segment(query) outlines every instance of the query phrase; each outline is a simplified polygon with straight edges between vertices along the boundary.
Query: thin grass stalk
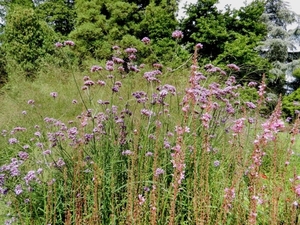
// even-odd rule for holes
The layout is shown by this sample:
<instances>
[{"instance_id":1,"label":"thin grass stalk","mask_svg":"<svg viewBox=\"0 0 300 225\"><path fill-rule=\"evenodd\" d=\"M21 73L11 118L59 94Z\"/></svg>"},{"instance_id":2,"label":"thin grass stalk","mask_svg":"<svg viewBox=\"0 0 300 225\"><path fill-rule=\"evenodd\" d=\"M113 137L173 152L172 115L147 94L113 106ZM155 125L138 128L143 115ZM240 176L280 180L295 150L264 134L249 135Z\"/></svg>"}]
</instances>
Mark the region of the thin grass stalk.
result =
<instances>
[{"instance_id":1,"label":"thin grass stalk","mask_svg":"<svg viewBox=\"0 0 300 225\"><path fill-rule=\"evenodd\" d=\"M176 206L177 198L179 191L179 187L183 178L184 174L184 170L185 164L183 164L185 160L185 150L183 147L183 138L182 134L177 131L177 135L178 135L176 142L176 147L173 148L174 151L172 159L173 166L174 170L173 175L173 180L172 184L173 190L173 195L171 200L170 215L169 225L175 225L176 223L175 219L176 217ZM185 129L181 127L176 129Z\"/></svg>"},{"instance_id":2,"label":"thin grass stalk","mask_svg":"<svg viewBox=\"0 0 300 225\"><path fill-rule=\"evenodd\" d=\"M52 209L53 211L53 197L54 195L53 190L53 186L49 184L48 183L47 187L46 210L46 223L48 224L52 224L52 220L53 214Z\"/></svg>"},{"instance_id":3,"label":"thin grass stalk","mask_svg":"<svg viewBox=\"0 0 300 225\"><path fill-rule=\"evenodd\" d=\"M159 153L160 146L159 141L156 141L155 144L154 148L153 161L153 181L152 179L153 184L152 189L150 195L150 221L151 225L156 225L157 223L158 218L157 217L158 203L158 199L159 185L158 187L159 176L156 176L156 171L158 167ZM160 138L160 134L161 128L157 123L155 135L157 139L159 136Z\"/></svg>"},{"instance_id":4,"label":"thin grass stalk","mask_svg":"<svg viewBox=\"0 0 300 225\"><path fill-rule=\"evenodd\" d=\"M99 174L99 169L95 163L94 165L93 190L93 201L92 218L92 223L95 224L101 224L101 217L99 215L99 192L98 188L99 184L98 176L100 175L100 176L104 174Z\"/></svg>"}]
</instances>

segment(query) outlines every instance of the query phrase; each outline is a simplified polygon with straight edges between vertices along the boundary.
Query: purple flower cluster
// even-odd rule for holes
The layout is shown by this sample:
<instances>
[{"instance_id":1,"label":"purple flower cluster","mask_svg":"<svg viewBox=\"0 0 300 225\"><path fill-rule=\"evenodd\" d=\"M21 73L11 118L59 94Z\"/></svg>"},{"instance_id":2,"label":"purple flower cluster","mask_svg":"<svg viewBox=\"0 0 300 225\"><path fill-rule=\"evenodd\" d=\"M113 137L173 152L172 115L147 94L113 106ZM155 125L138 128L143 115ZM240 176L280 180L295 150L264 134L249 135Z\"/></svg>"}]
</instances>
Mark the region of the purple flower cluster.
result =
<instances>
[{"instance_id":1,"label":"purple flower cluster","mask_svg":"<svg viewBox=\"0 0 300 225\"><path fill-rule=\"evenodd\" d=\"M25 131L28 130L24 127L16 127L9 133L11 134L15 134L17 132L22 131L20 132Z\"/></svg>"},{"instance_id":2,"label":"purple flower cluster","mask_svg":"<svg viewBox=\"0 0 300 225\"><path fill-rule=\"evenodd\" d=\"M69 40L65 41L64 40L64 45L67 46L75 46L75 43L73 41Z\"/></svg>"},{"instance_id":3,"label":"purple flower cluster","mask_svg":"<svg viewBox=\"0 0 300 225\"><path fill-rule=\"evenodd\" d=\"M56 48L62 48L63 46L63 44L59 42L56 42L55 45Z\"/></svg>"},{"instance_id":4,"label":"purple flower cluster","mask_svg":"<svg viewBox=\"0 0 300 225\"><path fill-rule=\"evenodd\" d=\"M256 105L254 103L250 102L245 102L246 106L251 109L255 109L256 107Z\"/></svg>"},{"instance_id":5,"label":"purple flower cluster","mask_svg":"<svg viewBox=\"0 0 300 225\"><path fill-rule=\"evenodd\" d=\"M240 71L240 69L237 65L233 64L228 64L227 67L235 71Z\"/></svg>"},{"instance_id":6,"label":"purple flower cluster","mask_svg":"<svg viewBox=\"0 0 300 225\"><path fill-rule=\"evenodd\" d=\"M150 39L148 37L144 37L144 39L143 37L141 41L145 44L148 45L146 44L150 44Z\"/></svg>"},{"instance_id":7,"label":"purple flower cluster","mask_svg":"<svg viewBox=\"0 0 300 225\"><path fill-rule=\"evenodd\" d=\"M196 46L197 49L202 49L203 47L204 46L200 43L197 43Z\"/></svg>"},{"instance_id":8,"label":"purple flower cluster","mask_svg":"<svg viewBox=\"0 0 300 225\"><path fill-rule=\"evenodd\" d=\"M158 177L159 176L163 174L164 174L165 171L161 168L157 168L155 171L155 172L154 176Z\"/></svg>"},{"instance_id":9,"label":"purple flower cluster","mask_svg":"<svg viewBox=\"0 0 300 225\"><path fill-rule=\"evenodd\" d=\"M132 97L133 95L136 99L137 103L146 103L148 100L147 93L143 91L137 91L133 93L132 92Z\"/></svg>"},{"instance_id":10,"label":"purple flower cluster","mask_svg":"<svg viewBox=\"0 0 300 225\"><path fill-rule=\"evenodd\" d=\"M97 65L93 65L90 70L92 72L101 71L103 68L102 67Z\"/></svg>"},{"instance_id":11,"label":"purple flower cluster","mask_svg":"<svg viewBox=\"0 0 300 225\"><path fill-rule=\"evenodd\" d=\"M212 73L220 73L220 74L225 76L226 74L226 72L220 68L212 65L213 64L208 64L204 66L206 67L205 68L207 72Z\"/></svg>"},{"instance_id":12,"label":"purple flower cluster","mask_svg":"<svg viewBox=\"0 0 300 225\"><path fill-rule=\"evenodd\" d=\"M152 70L154 71L145 72L143 77L148 81L150 82L155 81L159 83L160 83L160 79L159 81L156 77L157 75L161 75L163 73L159 70Z\"/></svg>"},{"instance_id":13,"label":"purple flower cluster","mask_svg":"<svg viewBox=\"0 0 300 225\"><path fill-rule=\"evenodd\" d=\"M58 93L56 92L51 92L50 95L51 97L56 98L58 95Z\"/></svg>"},{"instance_id":14,"label":"purple flower cluster","mask_svg":"<svg viewBox=\"0 0 300 225\"><path fill-rule=\"evenodd\" d=\"M116 57L112 57L113 62L119 64L123 64L124 62L124 60L120 58Z\"/></svg>"},{"instance_id":15,"label":"purple flower cluster","mask_svg":"<svg viewBox=\"0 0 300 225\"><path fill-rule=\"evenodd\" d=\"M153 114L155 113L150 110L146 109L142 109L141 112L141 114L147 117L151 117L153 115L155 115Z\"/></svg>"},{"instance_id":16,"label":"purple flower cluster","mask_svg":"<svg viewBox=\"0 0 300 225\"><path fill-rule=\"evenodd\" d=\"M176 39L182 39L183 38L183 34L182 31L178 30L176 30L172 33L172 37Z\"/></svg>"},{"instance_id":17,"label":"purple flower cluster","mask_svg":"<svg viewBox=\"0 0 300 225\"><path fill-rule=\"evenodd\" d=\"M129 48L125 49L125 52L128 54L133 54L137 53L137 49L135 48Z\"/></svg>"}]
</instances>

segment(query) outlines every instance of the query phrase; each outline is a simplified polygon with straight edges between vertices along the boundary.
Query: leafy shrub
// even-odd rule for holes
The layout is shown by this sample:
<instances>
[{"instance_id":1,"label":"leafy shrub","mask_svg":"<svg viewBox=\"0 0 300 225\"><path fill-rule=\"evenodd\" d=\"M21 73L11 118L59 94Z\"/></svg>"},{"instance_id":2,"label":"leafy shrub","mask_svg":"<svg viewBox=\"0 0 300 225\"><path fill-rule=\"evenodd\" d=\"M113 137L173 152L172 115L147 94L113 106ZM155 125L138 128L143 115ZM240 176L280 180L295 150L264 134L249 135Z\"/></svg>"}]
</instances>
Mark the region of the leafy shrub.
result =
<instances>
[{"instance_id":1,"label":"leafy shrub","mask_svg":"<svg viewBox=\"0 0 300 225\"><path fill-rule=\"evenodd\" d=\"M39 67L39 61L44 57L48 55L53 53L53 44L56 36L54 31L48 27L46 23L40 21L33 9L29 8L25 8L18 6L14 6L13 10L9 11L7 18L7 23L5 27L4 36L4 42L3 46L6 56L8 67L11 61L16 61L26 73L28 77L33 78L35 73Z\"/></svg>"}]
</instances>

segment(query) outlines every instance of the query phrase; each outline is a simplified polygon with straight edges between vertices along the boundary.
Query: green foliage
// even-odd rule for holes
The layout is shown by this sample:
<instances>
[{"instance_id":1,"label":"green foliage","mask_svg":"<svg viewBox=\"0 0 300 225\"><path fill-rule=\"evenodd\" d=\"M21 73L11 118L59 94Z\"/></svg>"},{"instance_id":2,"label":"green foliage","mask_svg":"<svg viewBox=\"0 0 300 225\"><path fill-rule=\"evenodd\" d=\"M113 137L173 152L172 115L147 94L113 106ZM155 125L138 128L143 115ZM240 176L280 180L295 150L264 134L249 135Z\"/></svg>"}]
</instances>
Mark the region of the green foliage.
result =
<instances>
[{"instance_id":1,"label":"green foliage","mask_svg":"<svg viewBox=\"0 0 300 225\"><path fill-rule=\"evenodd\" d=\"M300 79L300 67L296 68L295 68L292 73L293 77L297 78L295 79Z\"/></svg>"},{"instance_id":2,"label":"green foliage","mask_svg":"<svg viewBox=\"0 0 300 225\"><path fill-rule=\"evenodd\" d=\"M297 32L297 28L293 30L288 30L287 26L292 24L297 21L297 16L289 7L287 2L283 0L267 0L265 5L265 9L262 18L267 27L268 33L263 41L256 49L260 51L261 56L267 59L271 63L272 67L269 72L268 79L271 80L273 79L273 89L278 93L285 94L286 91L283 87L287 85L293 88L298 85L296 83L290 85L285 79L286 72L292 70L296 63L299 63L296 58L295 59L296 54L289 58L289 50L294 50L297 44L297 40L299 37L299 33Z\"/></svg>"},{"instance_id":3,"label":"green foliage","mask_svg":"<svg viewBox=\"0 0 300 225\"><path fill-rule=\"evenodd\" d=\"M158 40L164 38L171 38L171 34L176 28L178 24L178 23L175 18L174 11L170 10L166 5L155 5L154 3L150 3L145 9L145 13L144 13L142 21L140 22L140 26L139 37L143 38L145 36L149 37L155 44L157 39Z\"/></svg>"},{"instance_id":4,"label":"green foliage","mask_svg":"<svg viewBox=\"0 0 300 225\"><path fill-rule=\"evenodd\" d=\"M218 10L215 4L219 1L213 0L207 0L203 1L199 1L195 4L191 4L186 8L188 17L181 21L182 30L184 31L183 43L187 45L192 52L194 44L199 42L204 45L203 51L201 53L204 57L214 61L220 54L224 54L219 57L218 61L222 58L226 60L226 54L228 54L228 58L233 58L233 52L228 52L228 47L229 45L233 46L234 44L243 43L239 51L245 51L243 49L247 44L247 49L249 52L246 57L240 59L239 63L244 64L251 63L247 57L250 54L254 55L255 53L253 49L264 36L266 33L266 28L260 20L260 17L263 12L263 5L261 1L256 1L238 10L231 10L230 8L226 8L224 12Z\"/></svg>"},{"instance_id":5,"label":"green foliage","mask_svg":"<svg viewBox=\"0 0 300 225\"><path fill-rule=\"evenodd\" d=\"M289 117L296 118L297 113L296 115L295 110L300 111L300 88L299 88L292 93L288 95L283 97L283 112L285 117Z\"/></svg>"},{"instance_id":6,"label":"green foliage","mask_svg":"<svg viewBox=\"0 0 300 225\"><path fill-rule=\"evenodd\" d=\"M15 60L26 72L29 77L34 76L34 72L38 69L39 65L39 60L49 54L53 52L53 46L55 38L55 33L45 23L40 21L35 13L33 9L16 6L12 11L10 11L7 17L7 21L3 37L3 47L5 52L8 65L10 65L11 60Z\"/></svg>"},{"instance_id":7,"label":"green foliage","mask_svg":"<svg viewBox=\"0 0 300 225\"><path fill-rule=\"evenodd\" d=\"M42 19L48 23L54 30L64 36L67 36L74 28L76 15L75 14L74 6L73 4L69 4L64 0L48 0L44 2L43 2L37 6L36 11L37 15Z\"/></svg>"},{"instance_id":8,"label":"green foliage","mask_svg":"<svg viewBox=\"0 0 300 225\"><path fill-rule=\"evenodd\" d=\"M193 46L198 42L203 43L204 47L201 53L205 58L215 59L222 51L224 44L228 38L228 33L227 33L225 17L221 12L219 12L215 4L219 1L215 0L205 0L203 1L198 1L194 4L190 4L186 9L187 18L183 19L181 22L181 30L183 31L184 35L182 42L186 44L191 52L193 51Z\"/></svg>"},{"instance_id":9,"label":"green foliage","mask_svg":"<svg viewBox=\"0 0 300 225\"><path fill-rule=\"evenodd\" d=\"M6 69L7 63L5 55L5 51L4 51L3 47L0 47L0 88L5 82L6 84L7 78L7 71Z\"/></svg>"},{"instance_id":10,"label":"green foliage","mask_svg":"<svg viewBox=\"0 0 300 225\"><path fill-rule=\"evenodd\" d=\"M1 0L0 3L0 5L9 8L7 9L11 9L15 6L20 6L26 8L33 8L34 6L34 2L31 0Z\"/></svg>"},{"instance_id":11,"label":"green foliage","mask_svg":"<svg viewBox=\"0 0 300 225\"><path fill-rule=\"evenodd\" d=\"M231 42L226 42L224 48L224 52L220 54L214 62L216 64L223 64L224 66L233 62L240 67L240 71L236 75L237 79L242 83L245 81L255 81L259 82L261 79L263 74L268 72L270 68L270 65L267 60L260 57L254 49L257 43L257 36L254 34L249 34L249 36L239 34L235 33L236 39Z\"/></svg>"},{"instance_id":12,"label":"green foliage","mask_svg":"<svg viewBox=\"0 0 300 225\"><path fill-rule=\"evenodd\" d=\"M138 1L126 1L122 0L116 1L99 1L95 0L91 1L84 1L78 0L76 3L76 11L77 15L76 24L76 29L71 32L70 36L77 44L76 48L79 52L82 58L89 57L93 57L99 59L107 59L111 53L111 49L109 50L108 46L115 45L119 45L124 48L134 46L139 50L139 58L144 57L145 61L153 60L165 63L169 62L174 52L168 47L176 44L171 35L178 24L175 17L175 13L177 9L177 5L176 1L156 1L149 3L145 2L141 3ZM150 49L148 49L141 43L139 43L143 37L150 37L154 54L150 58L149 53ZM184 60L187 54L182 54ZM127 42L130 38L133 42Z\"/></svg>"},{"instance_id":13,"label":"green foliage","mask_svg":"<svg viewBox=\"0 0 300 225\"><path fill-rule=\"evenodd\" d=\"M239 90L239 96L242 102L257 102L257 101L259 98L259 96L257 92L257 89L253 87L249 87L248 88L247 83L245 83L242 89Z\"/></svg>"}]
</instances>

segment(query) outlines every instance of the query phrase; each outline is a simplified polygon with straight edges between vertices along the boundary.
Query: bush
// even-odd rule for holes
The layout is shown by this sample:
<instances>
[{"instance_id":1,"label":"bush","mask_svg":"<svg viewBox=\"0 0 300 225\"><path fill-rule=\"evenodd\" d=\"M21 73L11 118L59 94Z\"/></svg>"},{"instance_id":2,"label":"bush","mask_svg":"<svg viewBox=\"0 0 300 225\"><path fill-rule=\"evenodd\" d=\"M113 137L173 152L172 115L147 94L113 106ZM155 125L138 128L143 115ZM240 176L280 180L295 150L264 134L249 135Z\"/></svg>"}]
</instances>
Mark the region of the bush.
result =
<instances>
[{"instance_id":1,"label":"bush","mask_svg":"<svg viewBox=\"0 0 300 225\"><path fill-rule=\"evenodd\" d=\"M39 67L39 63L42 58L48 55L53 53L53 45L56 36L54 31L45 23L39 20L35 13L33 9L29 8L24 8L19 6L15 6L7 15L6 24L4 34L4 41L3 48L5 52L7 63L9 68L12 61L16 61L26 73L28 78L33 78L35 74Z\"/></svg>"}]
</instances>

